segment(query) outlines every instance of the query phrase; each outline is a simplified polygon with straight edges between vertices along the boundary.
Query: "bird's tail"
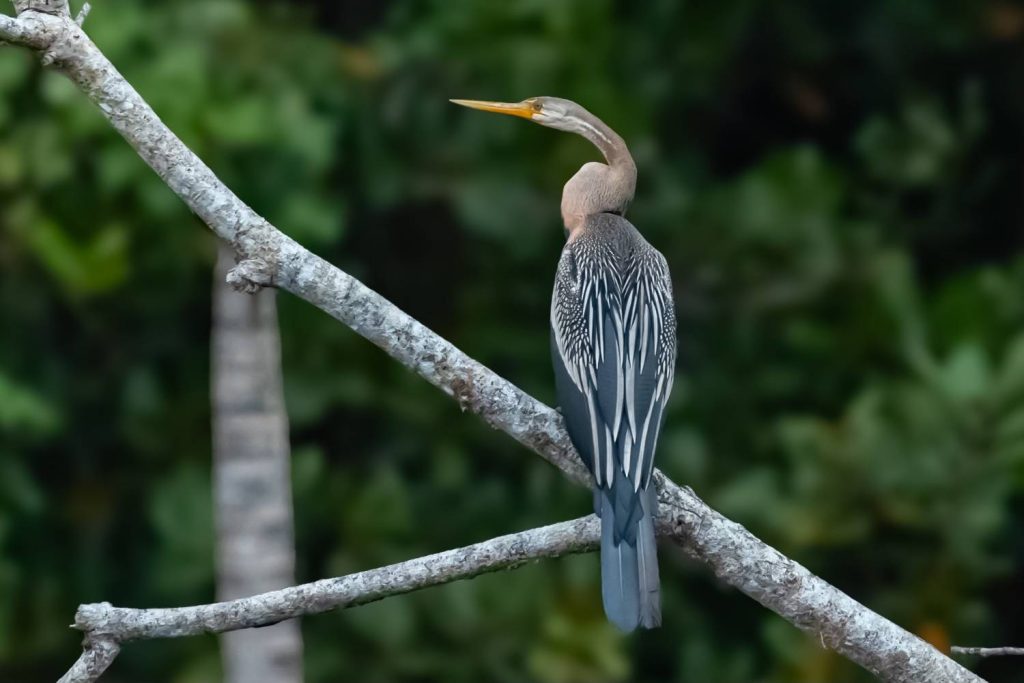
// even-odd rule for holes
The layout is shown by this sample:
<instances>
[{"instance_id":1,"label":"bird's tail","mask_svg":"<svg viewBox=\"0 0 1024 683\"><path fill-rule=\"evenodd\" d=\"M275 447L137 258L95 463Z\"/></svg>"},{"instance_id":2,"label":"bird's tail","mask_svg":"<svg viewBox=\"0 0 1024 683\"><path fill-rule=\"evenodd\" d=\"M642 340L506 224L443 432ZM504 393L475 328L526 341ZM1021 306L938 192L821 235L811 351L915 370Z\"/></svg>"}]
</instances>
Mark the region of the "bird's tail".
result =
<instances>
[{"instance_id":1,"label":"bird's tail","mask_svg":"<svg viewBox=\"0 0 1024 683\"><path fill-rule=\"evenodd\" d=\"M617 534L616 507L611 495L599 495L601 506L599 512L602 525L601 562L603 605L608 619L624 632L632 631L639 626L643 628L654 628L661 625L660 585L654 528L657 501L653 486L648 490L629 494L639 496L638 509L618 511L620 515L625 512L628 518L623 534Z\"/></svg>"}]
</instances>

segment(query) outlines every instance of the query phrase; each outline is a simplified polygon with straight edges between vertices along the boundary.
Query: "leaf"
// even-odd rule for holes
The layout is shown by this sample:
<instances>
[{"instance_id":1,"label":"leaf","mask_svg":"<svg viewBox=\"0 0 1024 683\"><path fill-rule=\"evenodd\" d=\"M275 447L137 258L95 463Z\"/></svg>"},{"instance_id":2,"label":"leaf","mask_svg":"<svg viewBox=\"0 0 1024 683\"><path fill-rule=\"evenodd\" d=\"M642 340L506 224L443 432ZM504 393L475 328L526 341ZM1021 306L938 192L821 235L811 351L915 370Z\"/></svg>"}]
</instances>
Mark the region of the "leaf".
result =
<instances>
[{"instance_id":1,"label":"leaf","mask_svg":"<svg viewBox=\"0 0 1024 683\"><path fill-rule=\"evenodd\" d=\"M190 596L213 581L213 521L210 478L208 472L186 462L156 485L149 503L149 520L160 543L153 569L155 583L167 596Z\"/></svg>"},{"instance_id":2,"label":"leaf","mask_svg":"<svg viewBox=\"0 0 1024 683\"><path fill-rule=\"evenodd\" d=\"M1024 396L1024 333L1014 337L1009 343L1005 352L1002 365L995 379L995 390L997 398L1004 402L1017 401Z\"/></svg>"},{"instance_id":3,"label":"leaf","mask_svg":"<svg viewBox=\"0 0 1024 683\"><path fill-rule=\"evenodd\" d=\"M40 436L55 433L61 425L60 415L57 408L45 398L33 390L18 383L0 371L0 434L12 435L18 433Z\"/></svg>"},{"instance_id":4,"label":"leaf","mask_svg":"<svg viewBox=\"0 0 1024 683\"><path fill-rule=\"evenodd\" d=\"M875 288L892 321L900 332L902 350L905 358L916 370L929 372L933 362L927 346L927 331L924 319L921 295L917 285L911 264L905 253L894 250L887 250L877 255L871 264L870 281Z\"/></svg>"},{"instance_id":5,"label":"leaf","mask_svg":"<svg viewBox=\"0 0 1024 683\"><path fill-rule=\"evenodd\" d=\"M263 97L250 96L233 99L209 108L202 114L207 132L211 135L229 145L255 145L269 141L277 132L269 101Z\"/></svg>"},{"instance_id":6,"label":"leaf","mask_svg":"<svg viewBox=\"0 0 1024 683\"><path fill-rule=\"evenodd\" d=\"M300 242L312 245L322 245L337 242L344 233L345 222L344 205L339 199L330 200L305 193L301 194L296 193L284 199L284 205L277 214L277 222L285 232Z\"/></svg>"},{"instance_id":7,"label":"leaf","mask_svg":"<svg viewBox=\"0 0 1024 683\"><path fill-rule=\"evenodd\" d=\"M942 387L949 396L960 403L977 402L990 395L992 379L989 361L982 347L975 343L966 343L958 346L938 372L937 377Z\"/></svg>"},{"instance_id":8,"label":"leaf","mask_svg":"<svg viewBox=\"0 0 1024 683\"><path fill-rule=\"evenodd\" d=\"M109 223L100 228L86 244L75 243L59 224L49 218L38 217L25 236L33 251L48 269L70 293L78 295L95 295L117 287L124 281L128 273L128 233L124 226L118 223Z\"/></svg>"},{"instance_id":9,"label":"leaf","mask_svg":"<svg viewBox=\"0 0 1024 683\"><path fill-rule=\"evenodd\" d=\"M37 514L44 510L46 496L27 468L18 460L14 454L0 451L0 503L6 502L6 508L29 514Z\"/></svg>"}]
</instances>

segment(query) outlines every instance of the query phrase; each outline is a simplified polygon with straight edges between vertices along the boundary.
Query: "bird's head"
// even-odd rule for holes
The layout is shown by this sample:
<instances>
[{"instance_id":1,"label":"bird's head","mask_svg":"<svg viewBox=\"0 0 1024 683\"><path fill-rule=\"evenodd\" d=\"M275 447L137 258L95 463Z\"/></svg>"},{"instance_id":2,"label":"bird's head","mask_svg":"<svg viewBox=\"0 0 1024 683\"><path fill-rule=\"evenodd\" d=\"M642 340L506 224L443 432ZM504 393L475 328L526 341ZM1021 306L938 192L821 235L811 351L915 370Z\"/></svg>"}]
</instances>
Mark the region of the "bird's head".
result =
<instances>
[{"instance_id":1,"label":"bird's head","mask_svg":"<svg viewBox=\"0 0 1024 683\"><path fill-rule=\"evenodd\" d=\"M622 138L599 119L575 102L557 97L534 97L515 103L452 99L453 103L479 110L521 117L547 127L579 134L593 143L604 155L608 165L593 163L586 164L567 183L563 190L562 207L563 219L568 230L578 224L582 216L603 212L623 213L634 195L636 179L636 166Z\"/></svg>"},{"instance_id":2,"label":"bird's head","mask_svg":"<svg viewBox=\"0 0 1024 683\"><path fill-rule=\"evenodd\" d=\"M455 104L479 110L521 117L547 127L585 135L594 131L594 127L590 120L594 118L582 107L574 102L562 98L542 96L529 98L517 103L512 103L455 99L450 100Z\"/></svg>"}]
</instances>

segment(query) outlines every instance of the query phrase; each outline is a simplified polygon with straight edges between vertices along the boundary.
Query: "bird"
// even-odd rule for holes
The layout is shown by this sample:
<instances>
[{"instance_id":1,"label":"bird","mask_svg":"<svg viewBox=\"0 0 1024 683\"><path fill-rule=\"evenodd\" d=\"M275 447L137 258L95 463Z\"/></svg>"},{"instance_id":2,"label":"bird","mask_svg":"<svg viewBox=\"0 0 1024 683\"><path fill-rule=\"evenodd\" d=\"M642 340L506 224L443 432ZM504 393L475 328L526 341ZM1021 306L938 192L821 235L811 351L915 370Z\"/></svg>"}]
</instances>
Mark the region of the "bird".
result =
<instances>
[{"instance_id":1,"label":"bird","mask_svg":"<svg viewBox=\"0 0 1024 683\"><path fill-rule=\"evenodd\" d=\"M520 117L549 128L579 134L599 148L605 162L587 162L564 185L560 209L566 237L556 271L550 311L551 347L557 397L569 437L592 476L594 509L602 524L600 545L603 607L608 620L624 632L661 626L660 584L654 524L658 511L657 491L652 482L655 450L674 380L677 338L672 284L666 259L624 216L635 194L637 167L622 137L592 113L573 101L555 97L534 97L516 103L453 99L452 103L479 110Z\"/></svg>"}]
</instances>

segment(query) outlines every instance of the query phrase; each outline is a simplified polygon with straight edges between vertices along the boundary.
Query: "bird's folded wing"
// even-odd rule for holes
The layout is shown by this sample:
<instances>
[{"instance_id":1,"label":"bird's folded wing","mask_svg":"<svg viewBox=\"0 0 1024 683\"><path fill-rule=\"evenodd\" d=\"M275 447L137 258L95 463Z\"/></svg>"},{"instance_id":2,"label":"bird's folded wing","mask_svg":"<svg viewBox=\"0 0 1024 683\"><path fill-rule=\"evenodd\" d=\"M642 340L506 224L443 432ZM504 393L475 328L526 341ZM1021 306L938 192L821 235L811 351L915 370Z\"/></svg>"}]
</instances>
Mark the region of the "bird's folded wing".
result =
<instances>
[{"instance_id":1,"label":"bird's folded wing","mask_svg":"<svg viewBox=\"0 0 1024 683\"><path fill-rule=\"evenodd\" d=\"M621 472L630 482L634 491L647 486L653 467L654 451L662 422L664 407L672 388L675 351L675 322L667 266L660 254L644 243L645 250L638 250L624 259L580 258L569 245L562 253L551 308L552 346L558 396L571 438L601 488L610 488Z\"/></svg>"},{"instance_id":2,"label":"bird's folded wing","mask_svg":"<svg viewBox=\"0 0 1024 683\"><path fill-rule=\"evenodd\" d=\"M625 409L628 432L623 438L629 448L624 448L623 466L636 488L646 487L653 470L654 453L664 415L664 409L673 386L676 338L675 319L668 268L662 255L648 245L646 250L640 251L630 260L624 280L624 307L625 333L624 375L626 379Z\"/></svg>"}]
</instances>

